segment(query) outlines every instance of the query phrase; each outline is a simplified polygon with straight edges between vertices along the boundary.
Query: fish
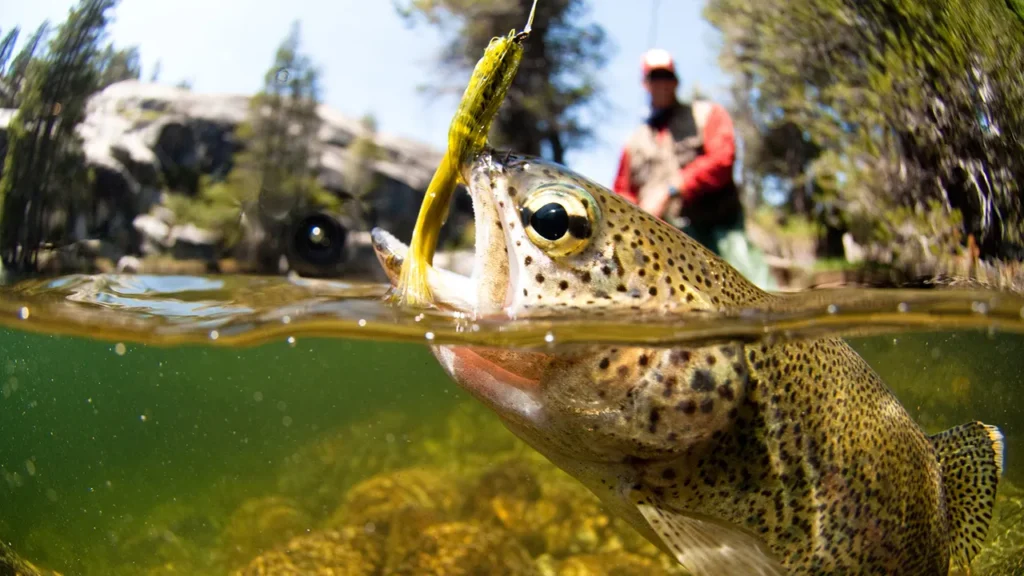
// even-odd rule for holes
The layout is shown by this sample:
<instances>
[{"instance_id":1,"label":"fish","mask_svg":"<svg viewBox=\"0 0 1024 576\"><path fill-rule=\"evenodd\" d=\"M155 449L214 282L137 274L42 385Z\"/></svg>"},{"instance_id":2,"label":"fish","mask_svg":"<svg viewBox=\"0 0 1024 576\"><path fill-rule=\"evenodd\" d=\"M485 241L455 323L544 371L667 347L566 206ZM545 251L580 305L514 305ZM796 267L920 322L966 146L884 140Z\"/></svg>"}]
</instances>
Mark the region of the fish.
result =
<instances>
[{"instance_id":1,"label":"fish","mask_svg":"<svg viewBox=\"0 0 1024 576\"><path fill-rule=\"evenodd\" d=\"M694 575L859 574L939 575L976 557L989 527L1004 458L1000 429L974 420L930 436L921 429L866 361L840 337L809 340L721 342L701 347L584 345L561 348L500 348L466 344L428 346L448 377L493 411L509 430L592 491L607 507ZM469 277L431 266L426 273L438 308L477 318L583 317L608 314L656 315L722 311L751 306L785 307L787 295L762 291L716 255L679 230L567 167L541 159L487 148L460 166L472 201L476 234L473 266ZM376 256L391 282L395 282L409 249L386 230L375 228L370 232Z\"/></svg>"}]
</instances>

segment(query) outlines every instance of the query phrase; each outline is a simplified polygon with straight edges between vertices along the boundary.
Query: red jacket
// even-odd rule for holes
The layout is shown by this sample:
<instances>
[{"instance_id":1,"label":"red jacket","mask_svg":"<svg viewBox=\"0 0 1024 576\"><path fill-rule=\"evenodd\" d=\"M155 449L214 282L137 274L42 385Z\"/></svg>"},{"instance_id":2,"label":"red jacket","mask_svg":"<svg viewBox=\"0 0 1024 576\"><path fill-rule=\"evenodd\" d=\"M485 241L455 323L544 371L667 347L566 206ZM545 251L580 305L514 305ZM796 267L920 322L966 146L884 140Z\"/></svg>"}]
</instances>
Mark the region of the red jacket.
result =
<instances>
[{"instance_id":1,"label":"red jacket","mask_svg":"<svg viewBox=\"0 0 1024 576\"><path fill-rule=\"evenodd\" d=\"M683 186L680 191L684 202L691 201L700 195L723 188L732 182L735 156L735 143L733 122L725 108L717 104L711 104L710 112L707 117L703 131L704 153L689 164L681 168ZM636 183L630 181L630 161L628 149L623 149L618 170L612 190L633 203L637 204L639 187ZM669 138L670 134L667 128L659 131L657 138Z\"/></svg>"}]
</instances>

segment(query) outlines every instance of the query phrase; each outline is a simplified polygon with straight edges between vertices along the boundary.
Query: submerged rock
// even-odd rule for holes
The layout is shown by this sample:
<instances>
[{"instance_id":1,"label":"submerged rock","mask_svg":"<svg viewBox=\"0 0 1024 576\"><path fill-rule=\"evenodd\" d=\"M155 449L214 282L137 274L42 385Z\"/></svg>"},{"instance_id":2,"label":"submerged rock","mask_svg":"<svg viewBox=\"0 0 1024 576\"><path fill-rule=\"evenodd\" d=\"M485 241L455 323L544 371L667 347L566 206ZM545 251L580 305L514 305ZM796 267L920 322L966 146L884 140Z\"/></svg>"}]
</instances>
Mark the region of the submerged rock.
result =
<instances>
[{"instance_id":1,"label":"submerged rock","mask_svg":"<svg viewBox=\"0 0 1024 576\"><path fill-rule=\"evenodd\" d=\"M281 494L297 501L302 509L316 519L325 518L336 511L346 492L353 485L373 475L411 464L409 442L407 442L408 418L403 413L383 413L366 420L327 434L300 449L286 460L278 475L277 485ZM387 442L388 435L396 439L392 442Z\"/></svg>"},{"instance_id":2,"label":"submerged rock","mask_svg":"<svg viewBox=\"0 0 1024 576\"><path fill-rule=\"evenodd\" d=\"M545 571L555 576L655 576L684 575L687 573L680 567L671 568L664 563L651 558L623 551L611 552L570 557Z\"/></svg>"},{"instance_id":3,"label":"submerged rock","mask_svg":"<svg viewBox=\"0 0 1024 576\"><path fill-rule=\"evenodd\" d=\"M349 527L344 529L319 532L294 538L285 545L265 553L250 561L244 568L231 572L232 576L373 576L379 574L383 563L383 543L381 539L358 528Z\"/></svg>"},{"instance_id":4,"label":"submerged rock","mask_svg":"<svg viewBox=\"0 0 1024 576\"><path fill-rule=\"evenodd\" d=\"M453 519L464 501L459 479L439 469L421 468L408 468L372 477L353 487L346 495L344 503L327 522L328 527L351 525L363 527L368 531L387 535L409 510L421 511L420 518Z\"/></svg>"},{"instance_id":5,"label":"submerged rock","mask_svg":"<svg viewBox=\"0 0 1024 576\"><path fill-rule=\"evenodd\" d=\"M247 500L231 515L221 536L222 546L229 562L233 565L244 562L312 528L312 520L292 501L283 497L273 496Z\"/></svg>"},{"instance_id":6,"label":"submerged rock","mask_svg":"<svg viewBox=\"0 0 1024 576\"><path fill-rule=\"evenodd\" d=\"M529 554L515 538L499 528L459 522L432 525L410 543L409 549L395 561L389 573L398 576L409 576L427 574L442 576L466 576L484 574L501 574L511 576L541 576L538 568Z\"/></svg>"}]
</instances>

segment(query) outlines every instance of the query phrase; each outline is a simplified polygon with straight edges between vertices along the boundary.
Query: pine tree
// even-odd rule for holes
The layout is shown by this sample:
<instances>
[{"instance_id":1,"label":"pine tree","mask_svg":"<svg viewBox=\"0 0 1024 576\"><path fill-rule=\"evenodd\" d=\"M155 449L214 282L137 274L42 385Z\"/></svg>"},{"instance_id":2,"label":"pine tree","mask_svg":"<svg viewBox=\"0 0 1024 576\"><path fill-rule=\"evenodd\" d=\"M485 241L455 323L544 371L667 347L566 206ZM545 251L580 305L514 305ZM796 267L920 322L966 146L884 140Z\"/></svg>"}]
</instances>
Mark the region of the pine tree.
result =
<instances>
[{"instance_id":1,"label":"pine tree","mask_svg":"<svg viewBox=\"0 0 1024 576\"><path fill-rule=\"evenodd\" d=\"M520 68L494 123L490 137L493 144L530 154L541 155L563 164L569 151L587 146L593 138L593 120L587 120L587 113L604 104L597 71L606 63L612 47L603 28L595 23L586 23L587 5L583 0L546 0L538 3L530 39L526 43ZM522 30L534 0L503 1L491 0L411 0L410 5L398 11L412 23L421 18L431 25L451 31L452 40L442 52L437 76L446 80L427 92L435 94L462 94L471 71L493 37L507 35L510 30ZM446 79L459 79L454 85L448 84Z\"/></svg>"},{"instance_id":2,"label":"pine tree","mask_svg":"<svg viewBox=\"0 0 1024 576\"><path fill-rule=\"evenodd\" d=\"M116 5L117 0L81 0L77 7L73 8L48 47L45 57L31 58L27 64L23 85L19 93L20 106L8 129L8 149L3 177L0 181L0 256L6 268L20 273L36 270L38 251L43 241L54 239L50 227L53 215L70 214L89 192L89 179L80 137L76 133L77 126L84 119L87 99L96 90L98 77L97 65L100 43L109 19L107 12Z\"/></svg>"}]
</instances>

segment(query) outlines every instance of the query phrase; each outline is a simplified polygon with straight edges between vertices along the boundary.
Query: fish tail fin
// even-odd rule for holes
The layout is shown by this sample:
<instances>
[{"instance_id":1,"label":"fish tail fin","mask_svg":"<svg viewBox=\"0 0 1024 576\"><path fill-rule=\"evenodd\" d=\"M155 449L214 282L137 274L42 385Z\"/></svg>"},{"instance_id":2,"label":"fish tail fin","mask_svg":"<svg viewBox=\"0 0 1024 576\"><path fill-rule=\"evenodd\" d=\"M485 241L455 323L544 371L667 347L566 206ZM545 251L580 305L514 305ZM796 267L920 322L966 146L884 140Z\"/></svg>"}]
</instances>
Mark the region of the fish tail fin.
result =
<instances>
[{"instance_id":1,"label":"fish tail fin","mask_svg":"<svg viewBox=\"0 0 1024 576\"><path fill-rule=\"evenodd\" d=\"M978 422L970 422L941 432L930 437L940 466L950 533L951 560L965 569L979 552L991 522L997 487L1002 475L1004 454L1003 435L997 427Z\"/></svg>"}]
</instances>

